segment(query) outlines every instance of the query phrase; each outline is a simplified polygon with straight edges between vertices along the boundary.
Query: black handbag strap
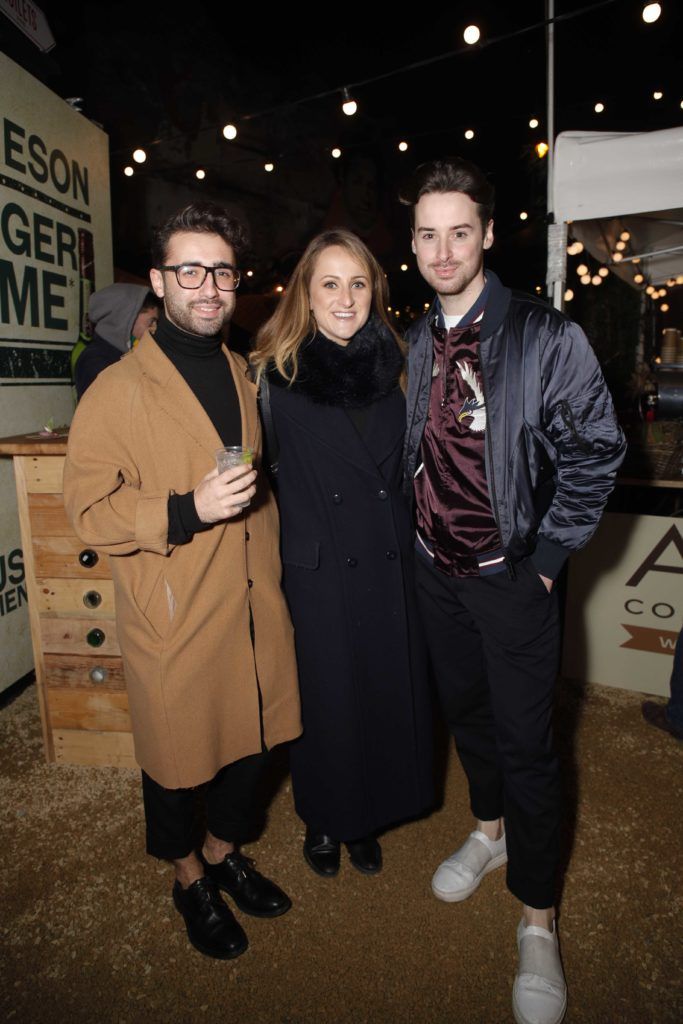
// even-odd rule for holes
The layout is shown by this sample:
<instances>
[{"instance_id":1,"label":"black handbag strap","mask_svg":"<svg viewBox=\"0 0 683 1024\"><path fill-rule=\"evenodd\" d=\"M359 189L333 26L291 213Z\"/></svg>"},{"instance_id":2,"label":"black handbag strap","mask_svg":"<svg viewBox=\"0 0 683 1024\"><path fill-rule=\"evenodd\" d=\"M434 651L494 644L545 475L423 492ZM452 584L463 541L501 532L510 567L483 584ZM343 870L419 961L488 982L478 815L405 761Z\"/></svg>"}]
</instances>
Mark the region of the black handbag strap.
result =
<instances>
[{"instance_id":1,"label":"black handbag strap","mask_svg":"<svg viewBox=\"0 0 683 1024\"><path fill-rule=\"evenodd\" d=\"M269 474L273 479L277 477L279 466L279 446L272 414L270 399L270 388L266 374L262 373L259 385L258 400L264 431L264 464Z\"/></svg>"}]
</instances>

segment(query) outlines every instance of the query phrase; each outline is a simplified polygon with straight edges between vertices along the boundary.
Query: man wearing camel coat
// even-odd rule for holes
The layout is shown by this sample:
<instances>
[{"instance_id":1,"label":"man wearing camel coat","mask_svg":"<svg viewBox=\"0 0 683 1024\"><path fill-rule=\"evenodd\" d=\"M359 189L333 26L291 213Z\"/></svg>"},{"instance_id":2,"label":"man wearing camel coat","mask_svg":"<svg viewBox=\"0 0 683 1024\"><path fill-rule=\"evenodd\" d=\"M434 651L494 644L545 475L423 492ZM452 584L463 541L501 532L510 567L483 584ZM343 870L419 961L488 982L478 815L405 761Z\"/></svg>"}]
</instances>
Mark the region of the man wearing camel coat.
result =
<instances>
[{"instance_id":1,"label":"man wearing camel coat","mask_svg":"<svg viewBox=\"0 0 683 1024\"><path fill-rule=\"evenodd\" d=\"M245 464L217 474L214 455L221 445L252 447L257 465L261 439L254 388L243 361L221 345L221 330L233 312L239 276L236 263L244 243L241 226L217 206L195 203L170 219L157 236L151 281L165 308L155 339L149 334L119 363L103 372L81 401L71 429L64 481L66 510L81 540L109 554L116 595L117 628L125 669L136 754L142 769L148 852L174 862L176 878L173 895L193 945L207 955L227 959L244 951L247 939L217 889L228 892L242 911L264 917L283 914L291 904L282 890L262 876L235 847L253 832L253 793L270 747L295 738L301 731L291 624L281 591L277 509L264 475ZM205 784L208 831L201 851L195 851L192 834L195 788Z\"/></svg>"}]
</instances>

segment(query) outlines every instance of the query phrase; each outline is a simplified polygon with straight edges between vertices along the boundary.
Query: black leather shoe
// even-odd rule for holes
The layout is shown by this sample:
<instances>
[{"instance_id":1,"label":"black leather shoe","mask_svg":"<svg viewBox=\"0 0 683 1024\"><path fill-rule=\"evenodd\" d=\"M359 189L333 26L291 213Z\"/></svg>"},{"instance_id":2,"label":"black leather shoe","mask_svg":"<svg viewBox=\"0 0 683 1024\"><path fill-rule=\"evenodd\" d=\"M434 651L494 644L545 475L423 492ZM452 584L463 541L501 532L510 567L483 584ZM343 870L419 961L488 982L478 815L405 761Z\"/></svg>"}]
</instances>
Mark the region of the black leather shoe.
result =
<instances>
[{"instance_id":1,"label":"black leather shoe","mask_svg":"<svg viewBox=\"0 0 683 1024\"><path fill-rule=\"evenodd\" d=\"M304 858L314 872L323 877L331 878L337 875L340 865L340 842L324 834L315 832L307 828L303 849Z\"/></svg>"},{"instance_id":2,"label":"black leather shoe","mask_svg":"<svg viewBox=\"0 0 683 1024\"><path fill-rule=\"evenodd\" d=\"M243 930L222 898L216 885L209 877L203 877L190 885L187 889L183 889L177 880L174 885L172 894L175 906L184 919L190 943L199 951L208 956L220 959L229 959L237 957L248 948L248 940Z\"/></svg>"},{"instance_id":3,"label":"black leather shoe","mask_svg":"<svg viewBox=\"0 0 683 1024\"><path fill-rule=\"evenodd\" d=\"M291 900L275 883L266 878L253 867L253 861L236 851L227 855L217 864L209 864L202 855L202 860L206 873L222 890L230 895L239 909L245 913L258 917L267 918L280 916L291 908Z\"/></svg>"},{"instance_id":4,"label":"black leather shoe","mask_svg":"<svg viewBox=\"0 0 683 1024\"><path fill-rule=\"evenodd\" d=\"M351 863L356 869L365 874L376 874L382 870L382 853L380 843L373 837L367 837L358 840L346 843Z\"/></svg>"}]
</instances>

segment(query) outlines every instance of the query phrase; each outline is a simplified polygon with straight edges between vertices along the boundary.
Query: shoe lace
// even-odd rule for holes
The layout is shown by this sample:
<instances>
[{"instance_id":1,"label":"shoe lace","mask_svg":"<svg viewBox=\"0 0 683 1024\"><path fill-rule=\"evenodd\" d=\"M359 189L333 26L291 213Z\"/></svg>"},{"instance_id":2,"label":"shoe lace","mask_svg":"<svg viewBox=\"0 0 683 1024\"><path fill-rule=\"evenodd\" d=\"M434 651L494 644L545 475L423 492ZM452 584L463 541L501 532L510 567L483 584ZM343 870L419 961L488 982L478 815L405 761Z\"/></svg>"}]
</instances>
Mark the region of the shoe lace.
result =
<instances>
[{"instance_id":1,"label":"shoe lace","mask_svg":"<svg viewBox=\"0 0 683 1024\"><path fill-rule=\"evenodd\" d=\"M254 859L243 854L239 851L236 851L232 854L227 855L226 859L229 859L233 864L237 871L243 878L247 878L247 872L255 870L255 861Z\"/></svg>"},{"instance_id":2,"label":"shoe lace","mask_svg":"<svg viewBox=\"0 0 683 1024\"><path fill-rule=\"evenodd\" d=\"M209 905L215 905L217 901L222 903L218 889L213 880L207 877L203 877L196 882L194 889L197 901Z\"/></svg>"}]
</instances>

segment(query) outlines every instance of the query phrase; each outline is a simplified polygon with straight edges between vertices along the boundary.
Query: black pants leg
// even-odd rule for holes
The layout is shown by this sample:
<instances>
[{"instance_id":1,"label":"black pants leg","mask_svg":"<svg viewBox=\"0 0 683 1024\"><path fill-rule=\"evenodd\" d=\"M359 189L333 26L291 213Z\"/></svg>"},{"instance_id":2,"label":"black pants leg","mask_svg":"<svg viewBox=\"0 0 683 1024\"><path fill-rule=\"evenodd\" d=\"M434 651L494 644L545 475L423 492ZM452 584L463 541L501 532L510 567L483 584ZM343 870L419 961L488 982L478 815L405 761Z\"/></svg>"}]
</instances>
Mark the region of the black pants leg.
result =
<instances>
[{"instance_id":1,"label":"black pants leg","mask_svg":"<svg viewBox=\"0 0 683 1024\"><path fill-rule=\"evenodd\" d=\"M508 854L507 886L524 904L541 909L554 905L558 856L560 803L558 762L552 747L552 714L559 655L559 627L556 594L549 595L529 560L518 564L515 580L506 573L463 579L449 578L418 557L416 570L418 597L439 695L468 781L473 815L484 820L505 817Z\"/></svg>"},{"instance_id":2,"label":"black pants leg","mask_svg":"<svg viewBox=\"0 0 683 1024\"><path fill-rule=\"evenodd\" d=\"M194 848L193 841L198 798L205 801L208 829L217 838L229 842L241 843L252 837L261 829L263 811L255 806L255 792L269 755L263 752L242 759L226 766L207 785L190 789L165 789L142 771L142 786L146 823L147 853L158 858L173 860L188 856Z\"/></svg>"}]
</instances>

